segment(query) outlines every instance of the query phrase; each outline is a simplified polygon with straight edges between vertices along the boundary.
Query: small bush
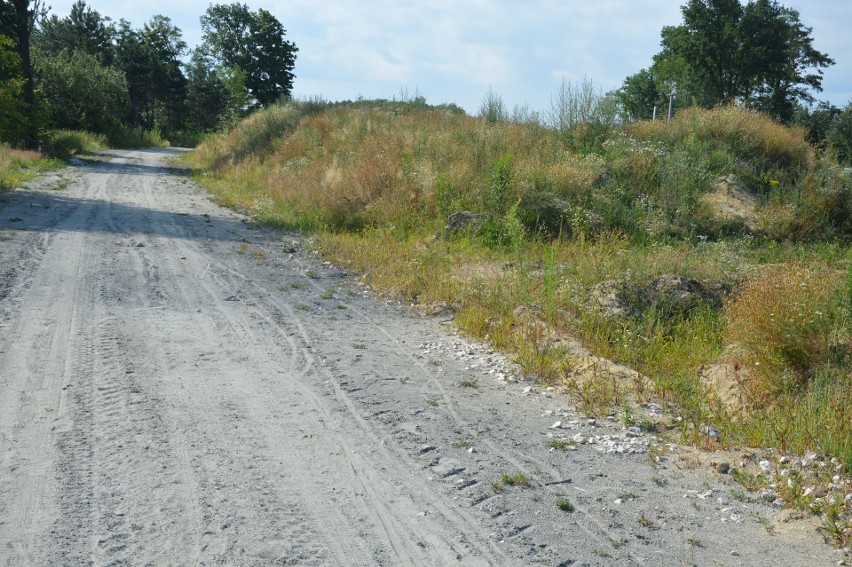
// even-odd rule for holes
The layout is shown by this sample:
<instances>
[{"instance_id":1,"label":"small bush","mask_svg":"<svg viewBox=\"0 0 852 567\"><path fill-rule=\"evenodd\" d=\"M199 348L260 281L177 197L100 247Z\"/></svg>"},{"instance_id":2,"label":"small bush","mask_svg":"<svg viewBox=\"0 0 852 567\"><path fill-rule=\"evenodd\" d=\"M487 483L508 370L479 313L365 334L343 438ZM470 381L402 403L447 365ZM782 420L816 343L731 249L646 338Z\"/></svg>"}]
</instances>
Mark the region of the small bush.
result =
<instances>
[{"instance_id":1,"label":"small bush","mask_svg":"<svg viewBox=\"0 0 852 567\"><path fill-rule=\"evenodd\" d=\"M595 90L591 79L584 78L581 83L574 84L564 81L557 93L552 96L550 108L547 117L549 123L561 136L568 145L581 151L595 150L607 137L616 123L617 105L614 97L604 94L601 89Z\"/></svg>"},{"instance_id":2,"label":"small bush","mask_svg":"<svg viewBox=\"0 0 852 567\"><path fill-rule=\"evenodd\" d=\"M45 156L52 157L65 160L74 155L89 153L103 150L107 148L107 141L105 136L82 131L62 130L47 133L43 140L41 150Z\"/></svg>"},{"instance_id":3,"label":"small bush","mask_svg":"<svg viewBox=\"0 0 852 567\"><path fill-rule=\"evenodd\" d=\"M146 130L141 128L127 127L122 127L109 133L108 138L110 147L121 148L167 147L169 147L169 142L163 139L161 133L156 130Z\"/></svg>"},{"instance_id":4,"label":"small bush","mask_svg":"<svg viewBox=\"0 0 852 567\"><path fill-rule=\"evenodd\" d=\"M212 134L198 130L182 130L180 131L172 132L168 139L169 145L173 147L188 148L193 148L199 145L205 138Z\"/></svg>"},{"instance_id":5,"label":"small bush","mask_svg":"<svg viewBox=\"0 0 852 567\"><path fill-rule=\"evenodd\" d=\"M502 98L499 94L495 93L490 88L486 94L481 103L479 111L479 116L485 119L486 123L493 125L499 122L504 122L508 121L509 117L508 111Z\"/></svg>"}]
</instances>

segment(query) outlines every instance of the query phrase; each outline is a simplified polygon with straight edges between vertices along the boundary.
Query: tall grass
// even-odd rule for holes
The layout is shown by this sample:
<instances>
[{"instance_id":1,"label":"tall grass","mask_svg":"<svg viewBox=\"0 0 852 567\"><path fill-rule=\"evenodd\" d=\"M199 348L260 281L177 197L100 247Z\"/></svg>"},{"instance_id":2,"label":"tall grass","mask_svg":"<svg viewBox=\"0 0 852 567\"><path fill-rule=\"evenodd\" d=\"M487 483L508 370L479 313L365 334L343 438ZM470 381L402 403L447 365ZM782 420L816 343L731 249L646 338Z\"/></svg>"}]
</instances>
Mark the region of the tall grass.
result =
<instances>
[{"instance_id":1,"label":"tall grass","mask_svg":"<svg viewBox=\"0 0 852 567\"><path fill-rule=\"evenodd\" d=\"M0 190L9 190L19 186L20 184L33 178L37 172L59 168L61 163L54 159L46 158L37 152L18 150L0 143Z\"/></svg>"},{"instance_id":2,"label":"tall grass","mask_svg":"<svg viewBox=\"0 0 852 567\"><path fill-rule=\"evenodd\" d=\"M92 153L107 149L107 140L104 135L75 130L57 130L46 133L42 138L41 152L46 156L61 159L67 159L74 155Z\"/></svg>"},{"instance_id":3,"label":"tall grass","mask_svg":"<svg viewBox=\"0 0 852 567\"><path fill-rule=\"evenodd\" d=\"M364 273L368 282L383 293L454 310L459 328L513 354L531 375L570 387L594 412L623 403L625 395L656 398L679 409L692 427L683 431L693 436L708 422L724 430L726 441L766 442L795 452L818 448L841 458L852 471L852 451L848 439L850 377L844 347L849 342L849 307L836 299L844 288L832 274L845 273L851 263L852 213L846 203L852 183L849 175L826 159L818 160L800 131L786 128L755 112L733 108L682 111L668 128L661 122L640 122L618 129L611 123L597 141L587 143L534 120L509 120L493 94L481 118L468 117L445 107L430 107L421 100L331 105L320 101L278 106L256 113L226 134L204 141L191 158L222 202L279 225L316 231L325 255ZM756 361L772 359L775 369L793 378L784 388L760 390L764 403L737 418L709 398L699 376L702 366L719 361L730 342L744 343ZM717 216L702 199L724 175L733 175L756 197L759 220L748 227ZM771 341L783 338L783 327L771 328L772 305L791 307L799 301L821 311L831 325L812 335L806 325L796 328L796 356L778 355ZM647 294L659 277L673 274L699 282L705 293L682 309ZM634 366L646 379L619 380L601 365L585 371L564 338L574 335L595 353ZM636 299L627 316L612 316L596 307L596 291L603 282ZM776 288L779 278L759 279L776 269L791 274L804 264L817 276L805 286L831 286L829 295L803 296L798 279ZM477 214L478 222L457 233L444 228L448 216L461 210ZM785 414L790 433L771 433ZM833 400L829 414L819 412L826 399Z\"/></svg>"}]
</instances>

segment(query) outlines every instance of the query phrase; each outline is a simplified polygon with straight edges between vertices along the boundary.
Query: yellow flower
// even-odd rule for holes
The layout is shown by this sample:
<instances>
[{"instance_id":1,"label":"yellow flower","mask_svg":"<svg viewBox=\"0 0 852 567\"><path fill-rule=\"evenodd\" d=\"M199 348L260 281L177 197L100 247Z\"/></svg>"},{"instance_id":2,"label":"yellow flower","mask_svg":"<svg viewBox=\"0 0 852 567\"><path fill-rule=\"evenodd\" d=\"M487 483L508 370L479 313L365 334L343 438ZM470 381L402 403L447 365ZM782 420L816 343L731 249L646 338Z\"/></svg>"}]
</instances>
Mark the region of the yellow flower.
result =
<instances>
[{"instance_id":1,"label":"yellow flower","mask_svg":"<svg viewBox=\"0 0 852 567\"><path fill-rule=\"evenodd\" d=\"M771 186L775 186L779 184L779 181L774 179L770 179L769 182L769 183Z\"/></svg>"}]
</instances>

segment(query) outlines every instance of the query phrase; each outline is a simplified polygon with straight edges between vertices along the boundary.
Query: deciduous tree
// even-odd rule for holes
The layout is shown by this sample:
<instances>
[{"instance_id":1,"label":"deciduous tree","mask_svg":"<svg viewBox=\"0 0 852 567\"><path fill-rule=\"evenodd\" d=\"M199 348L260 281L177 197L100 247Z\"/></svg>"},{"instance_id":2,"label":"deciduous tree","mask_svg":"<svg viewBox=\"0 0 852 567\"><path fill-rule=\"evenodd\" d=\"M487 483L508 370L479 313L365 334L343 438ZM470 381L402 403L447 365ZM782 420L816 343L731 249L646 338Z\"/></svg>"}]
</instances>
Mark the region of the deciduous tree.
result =
<instances>
[{"instance_id":1,"label":"deciduous tree","mask_svg":"<svg viewBox=\"0 0 852 567\"><path fill-rule=\"evenodd\" d=\"M42 12L42 0L2 0L2 8L0 8L0 28L3 34L12 39L19 55L23 81L24 120L25 118L23 144L27 147L34 149L38 147L38 127L33 70L31 58L30 43L31 36L36 20Z\"/></svg>"},{"instance_id":2,"label":"deciduous tree","mask_svg":"<svg viewBox=\"0 0 852 567\"><path fill-rule=\"evenodd\" d=\"M204 32L202 50L223 66L245 72L245 86L258 106L265 106L291 94L294 76L293 71L298 48L285 39L286 31L278 20L268 11L260 9L253 13L245 4L212 4L201 18L201 25Z\"/></svg>"},{"instance_id":3,"label":"deciduous tree","mask_svg":"<svg viewBox=\"0 0 852 567\"><path fill-rule=\"evenodd\" d=\"M785 7L773 0L752 0L744 5L737 0L690 0L682 7L683 21L682 25L663 27L661 34L663 50L654 57L654 63L650 71L660 92L662 82L676 87L679 100L706 106L736 102L765 111L784 121L791 121L798 104L814 102L812 91L822 91L822 69L833 64L833 60L813 47L812 29L803 25L796 10ZM622 90L632 90L635 86L626 82Z\"/></svg>"},{"instance_id":4,"label":"deciduous tree","mask_svg":"<svg viewBox=\"0 0 852 567\"><path fill-rule=\"evenodd\" d=\"M76 0L68 17L60 18L55 14L41 18L33 35L33 43L43 56L56 56L64 50L72 51L79 50L97 57L104 65L111 65L113 60L115 28L110 20L88 6L84 0Z\"/></svg>"},{"instance_id":5,"label":"deciduous tree","mask_svg":"<svg viewBox=\"0 0 852 567\"><path fill-rule=\"evenodd\" d=\"M24 81L18 54L11 39L5 36L0 35L0 141L13 144L19 144L24 138L26 133L22 126L25 121L24 107L22 97Z\"/></svg>"},{"instance_id":6,"label":"deciduous tree","mask_svg":"<svg viewBox=\"0 0 852 567\"><path fill-rule=\"evenodd\" d=\"M45 58L39 62L38 83L43 110L53 127L88 131L109 134L120 126L128 105L128 91L124 75L120 70L102 65L98 57L81 50L65 50L54 57Z\"/></svg>"}]
</instances>

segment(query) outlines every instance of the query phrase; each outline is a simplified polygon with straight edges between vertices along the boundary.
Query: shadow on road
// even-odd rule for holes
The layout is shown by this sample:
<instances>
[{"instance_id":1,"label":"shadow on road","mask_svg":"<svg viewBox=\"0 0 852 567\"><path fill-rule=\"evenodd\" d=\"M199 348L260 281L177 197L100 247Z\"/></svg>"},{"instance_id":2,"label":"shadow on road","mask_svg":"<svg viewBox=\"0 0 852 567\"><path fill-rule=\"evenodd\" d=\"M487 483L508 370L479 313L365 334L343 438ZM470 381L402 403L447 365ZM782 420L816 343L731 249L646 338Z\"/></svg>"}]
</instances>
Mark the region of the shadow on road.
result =
<instances>
[{"instance_id":1,"label":"shadow on road","mask_svg":"<svg viewBox=\"0 0 852 567\"><path fill-rule=\"evenodd\" d=\"M125 236L150 236L199 240L239 241L248 225L241 220L222 215L171 211L133 203L98 199L73 197L63 192L38 191L0 192L0 229L19 231L40 231L107 233ZM88 173L103 173L166 176L175 174L168 168L116 163L96 162L78 166L86 169Z\"/></svg>"}]
</instances>

